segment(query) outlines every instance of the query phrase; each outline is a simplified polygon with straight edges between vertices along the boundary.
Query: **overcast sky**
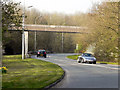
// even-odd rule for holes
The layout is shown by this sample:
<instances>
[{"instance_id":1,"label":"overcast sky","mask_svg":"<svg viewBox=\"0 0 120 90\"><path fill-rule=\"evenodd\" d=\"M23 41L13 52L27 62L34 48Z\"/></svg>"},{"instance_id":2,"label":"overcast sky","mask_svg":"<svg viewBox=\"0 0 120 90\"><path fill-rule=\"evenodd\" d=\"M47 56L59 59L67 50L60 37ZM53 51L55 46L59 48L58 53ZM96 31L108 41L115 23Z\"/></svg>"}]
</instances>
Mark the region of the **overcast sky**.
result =
<instances>
[{"instance_id":1,"label":"overcast sky","mask_svg":"<svg viewBox=\"0 0 120 90\"><path fill-rule=\"evenodd\" d=\"M50 13L52 12L56 12L69 14L73 14L77 12L85 12L89 11L90 7L91 9L92 4L97 2L101 0L25 0L25 7L26 6L31 6L31 5L35 8L41 11L50 12ZM23 5L24 0L14 0L12 1L21 2L22 6Z\"/></svg>"}]
</instances>

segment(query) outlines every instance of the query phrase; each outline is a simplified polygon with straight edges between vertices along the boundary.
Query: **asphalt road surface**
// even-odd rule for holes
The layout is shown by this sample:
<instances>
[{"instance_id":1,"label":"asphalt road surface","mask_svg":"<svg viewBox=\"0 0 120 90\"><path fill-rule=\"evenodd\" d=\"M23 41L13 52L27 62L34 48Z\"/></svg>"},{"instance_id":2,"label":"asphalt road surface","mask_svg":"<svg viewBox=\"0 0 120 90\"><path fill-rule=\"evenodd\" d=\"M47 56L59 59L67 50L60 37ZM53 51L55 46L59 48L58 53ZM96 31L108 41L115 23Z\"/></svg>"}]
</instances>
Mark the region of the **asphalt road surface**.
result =
<instances>
[{"instance_id":1,"label":"asphalt road surface","mask_svg":"<svg viewBox=\"0 0 120 90\"><path fill-rule=\"evenodd\" d=\"M52 88L118 88L118 66L113 65L97 64L91 64L79 63L78 64L76 60L74 60L66 58L66 56L70 55L74 55L72 54L49 54L48 53L47 58L41 57L37 58L36 56L32 56L32 58L40 59L46 61L51 62L57 64L63 68L65 70L66 74L63 80Z\"/></svg>"}]
</instances>

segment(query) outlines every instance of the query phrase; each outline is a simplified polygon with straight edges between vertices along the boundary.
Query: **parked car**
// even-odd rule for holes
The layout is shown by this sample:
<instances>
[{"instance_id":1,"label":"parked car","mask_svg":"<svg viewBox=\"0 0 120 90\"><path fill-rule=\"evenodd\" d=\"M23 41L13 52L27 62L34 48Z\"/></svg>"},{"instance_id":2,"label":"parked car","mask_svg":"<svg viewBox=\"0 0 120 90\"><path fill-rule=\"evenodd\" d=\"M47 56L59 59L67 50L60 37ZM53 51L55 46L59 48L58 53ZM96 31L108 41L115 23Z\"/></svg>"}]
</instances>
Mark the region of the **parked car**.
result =
<instances>
[{"instance_id":1,"label":"parked car","mask_svg":"<svg viewBox=\"0 0 120 90\"><path fill-rule=\"evenodd\" d=\"M44 50L38 50L37 53L37 57L41 56L46 58L46 51Z\"/></svg>"},{"instance_id":2,"label":"parked car","mask_svg":"<svg viewBox=\"0 0 120 90\"><path fill-rule=\"evenodd\" d=\"M83 53L82 55L78 56L77 62L80 63L89 63L92 64L90 63L96 64L96 58L90 53Z\"/></svg>"}]
</instances>

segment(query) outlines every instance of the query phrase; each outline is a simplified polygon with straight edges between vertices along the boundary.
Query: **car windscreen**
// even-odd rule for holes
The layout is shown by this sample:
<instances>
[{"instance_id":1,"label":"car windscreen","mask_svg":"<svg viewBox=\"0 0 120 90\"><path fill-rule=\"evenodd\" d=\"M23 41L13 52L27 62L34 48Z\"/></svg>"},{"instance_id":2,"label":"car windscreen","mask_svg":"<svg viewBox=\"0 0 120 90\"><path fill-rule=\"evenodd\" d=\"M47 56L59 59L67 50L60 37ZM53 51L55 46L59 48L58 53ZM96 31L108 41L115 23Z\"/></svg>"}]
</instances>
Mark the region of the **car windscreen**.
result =
<instances>
[{"instance_id":1,"label":"car windscreen","mask_svg":"<svg viewBox=\"0 0 120 90\"><path fill-rule=\"evenodd\" d=\"M91 54L85 53L81 56L92 57L94 56Z\"/></svg>"},{"instance_id":2,"label":"car windscreen","mask_svg":"<svg viewBox=\"0 0 120 90\"><path fill-rule=\"evenodd\" d=\"M39 50L37 51L41 53L39 54L42 54L46 51L44 50Z\"/></svg>"}]
</instances>

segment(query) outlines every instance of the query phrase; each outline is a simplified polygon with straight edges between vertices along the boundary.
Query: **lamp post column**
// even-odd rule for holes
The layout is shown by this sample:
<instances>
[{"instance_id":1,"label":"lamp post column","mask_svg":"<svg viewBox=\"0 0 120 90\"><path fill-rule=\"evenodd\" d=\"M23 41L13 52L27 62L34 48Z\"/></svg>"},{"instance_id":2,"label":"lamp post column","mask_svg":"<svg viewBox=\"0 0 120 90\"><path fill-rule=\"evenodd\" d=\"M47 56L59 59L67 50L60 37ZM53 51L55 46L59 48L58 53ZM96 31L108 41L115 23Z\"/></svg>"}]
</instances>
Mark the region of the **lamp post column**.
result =
<instances>
[{"instance_id":1,"label":"lamp post column","mask_svg":"<svg viewBox=\"0 0 120 90\"><path fill-rule=\"evenodd\" d=\"M34 34L35 35L34 40L34 51L36 51L37 47L37 39L36 30ZM41 15L35 18L35 23L34 21L35 25L37 24L36 21L38 18L43 17Z\"/></svg>"},{"instance_id":2,"label":"lamp post column","mask_svg":"<svg viewBox=\"0 0 120 90\"><path fill-rule=\"evenodd\" d=\"M63 52L63 47L64 49L63 45L64 41L63 42L64 38L63 35L64 35L62 31L62 54Z\"/></svg>"},{"instance_id":3,"label":"lamp post column","mask_svg":"<svg viewBox=\"0 0 120 90\"><path fill-rule=\"evenodd\" d=\"M35 40L34 51L36 51L36 30L35 33Z\"/></svg>"},{"instance_id":4,"label":"lamp post column","mask_svg":"<svg viewBox=\"0 0 120 90\"><path fill-rule=\"evenodd\" d=\"M24 0L23 16L22 17L23 17L23 21L22 21L22 59L24 59L25 58L25 56L27 57L27 54L28 54L28 32L26 32L26 34L25 34L24 29L25 29L25 0ZM29 6L28 8L31 8L32 6ZM27 36L25 37L25 35ZM26 55L24 56L24 55ZM26 38L26 39L25 39Z\"/></svg>"}]
</instances>

